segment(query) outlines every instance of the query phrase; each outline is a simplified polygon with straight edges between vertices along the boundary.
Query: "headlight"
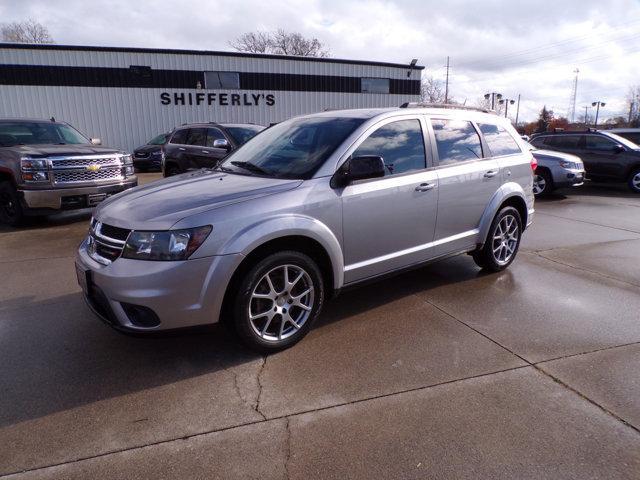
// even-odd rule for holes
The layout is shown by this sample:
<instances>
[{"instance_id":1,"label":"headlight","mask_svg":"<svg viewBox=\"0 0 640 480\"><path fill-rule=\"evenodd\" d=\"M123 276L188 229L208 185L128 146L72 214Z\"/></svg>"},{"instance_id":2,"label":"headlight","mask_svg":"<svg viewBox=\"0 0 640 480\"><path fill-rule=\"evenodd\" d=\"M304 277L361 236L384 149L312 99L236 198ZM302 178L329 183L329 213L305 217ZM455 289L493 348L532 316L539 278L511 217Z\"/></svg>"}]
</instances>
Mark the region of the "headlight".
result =
<instances>
[{"instance_id":1,"label":"headlight","mask_svg":"<svg viewBox=\"0 0 640 480\"><path fill-rule=\"evenodd\" d=\"M48 161L45 159L41 159L21 158L21 167L23 171L28 170L48 170Z\"/></svg>"},{"instance_id":2,"label":"headlight","mask_svg":"<svg viewBox=\"0 0 640 480\"><path fill-rule=\"evenodd\" d=\"M125 176L130 176L134 174L134 167L132 166L127 166L124 168L125 172Z\"/></svg>"},{"instance_id":3,"label":"headlight","mask_svg":"<svg viewBox=\"0 0 640 480\"><path fill-rule=\"evenodd\" d=\"M162 155L162 151L160 150L156 150L158 151L154 151L149 155L154 156L160 156Z\"/></svg>"},{"instance_id":4,"label":"headlight","mask_svg":"<svg viewBox=\"0 0 640 480\"><path fill-rule=\"evenodd\" d=\"M26 157L27 158L21 158L21 165L22 177L25 182L49 182L48 171L48 161L45 159L34 159Z\"/></svg>"},{"instance_id":5,"label":"headlight","mask_svg":"<svg viewBox=\"0 0 640 480\"><path fill-rule=\"evenodd\" d=\"M163 260L169 261L186 260L199 248L206 239L212 230L210 225L190 229L174 230L156 232L140 231L133 231L130 233L122 254L123 258L158 261Z\"/></svg>"},{"instance_id":6,"label":"headlight","mask_svg":"<svg viewBox=\"0 0 640 480\"><path fill-rule=\"evenodd\" d=\"M561 167L570 169L574 169L578 167L577 166L575 163L567 161L560 161L559 163Z\"/></svg>"},{"instance_id":7,"label":"headlight","mask_svg":"<svg viewBox=\"0 0 640 480\"><path fill-rule=\"evenodd\" d=\"M126 165L132 164L133 162L132 156L130 155L122 155L121 157L122 159L122 163Z\"/></svg>"}]
</instances>

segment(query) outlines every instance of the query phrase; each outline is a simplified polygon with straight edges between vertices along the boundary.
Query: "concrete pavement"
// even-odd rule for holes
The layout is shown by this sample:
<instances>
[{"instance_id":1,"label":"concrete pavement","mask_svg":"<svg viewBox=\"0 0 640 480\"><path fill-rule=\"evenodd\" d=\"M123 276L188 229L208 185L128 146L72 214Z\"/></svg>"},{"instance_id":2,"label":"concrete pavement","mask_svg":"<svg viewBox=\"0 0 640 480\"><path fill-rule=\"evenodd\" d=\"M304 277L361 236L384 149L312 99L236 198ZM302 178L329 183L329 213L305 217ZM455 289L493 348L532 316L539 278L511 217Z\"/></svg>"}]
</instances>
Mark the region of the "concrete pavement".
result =
<instances>
[{"instance_id":1,"label":"concrete pavement","mask_svg":"<svg viewBox=\"0 0 640 480\"><path fill-rule=\"evenodd\" d=\"M510 269L497 275L484 275L466 255L349 291L330 303L310 335L292 349L264 358L242 349L222 328L151 338L132 338L115 333L95 319L82 302L73 269L73 255L88 226L88 214L66 214L20 230L0 229L0 446L0 476L28 478L637 478L640 471L640 280L636 266L640 258L640 198L617 188L588 186L538 202L536 224L526 233L520 254Z\"/></svg>"}]
</instances>

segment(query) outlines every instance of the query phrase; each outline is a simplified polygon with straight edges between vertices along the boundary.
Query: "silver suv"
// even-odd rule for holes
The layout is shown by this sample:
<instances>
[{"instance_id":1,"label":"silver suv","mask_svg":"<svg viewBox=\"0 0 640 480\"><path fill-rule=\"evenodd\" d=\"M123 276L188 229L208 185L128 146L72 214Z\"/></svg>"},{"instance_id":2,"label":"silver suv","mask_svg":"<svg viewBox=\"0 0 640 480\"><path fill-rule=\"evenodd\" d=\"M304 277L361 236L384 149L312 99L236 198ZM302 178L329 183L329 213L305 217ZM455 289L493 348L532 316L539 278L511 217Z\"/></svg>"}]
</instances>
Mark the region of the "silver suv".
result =
<instances>
[{"instance_id":1,"label":"silver suv","mask_svg":"<svg viewBox=\"0 0 640 480\"><path fill-rule=\"evenodd\" d=\"M515 258L523 232L533 219L532 169L536 166L531 153L505 118L469 109L427 108L421 105L406 105L402 108L334 111L294 118L269 128L230 155L215 169L194 171L137 188L104 201L95 212L88 235L79 248L76 260L77 277L90 306L103 319L119 330L152 331L225 321L249 347L268 352L292 346L310 330L326 299L345 287L455 254L468 252L479 266L497 272L507 267Z\"/></svg>"}]
</instances>

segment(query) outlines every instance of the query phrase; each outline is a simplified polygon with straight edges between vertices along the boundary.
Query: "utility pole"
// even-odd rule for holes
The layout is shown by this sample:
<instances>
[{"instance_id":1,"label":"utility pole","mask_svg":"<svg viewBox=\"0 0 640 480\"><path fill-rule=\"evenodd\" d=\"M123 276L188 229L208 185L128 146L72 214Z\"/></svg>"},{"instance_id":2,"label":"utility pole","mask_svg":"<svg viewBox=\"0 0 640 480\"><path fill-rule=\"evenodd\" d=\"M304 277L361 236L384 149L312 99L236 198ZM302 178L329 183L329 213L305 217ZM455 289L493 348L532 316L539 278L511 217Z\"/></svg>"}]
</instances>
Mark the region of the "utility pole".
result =
<instances>
[{"instance_id":1,"label":"utility pole","mask_svg":"<svg viewBox=\"0 0 640 480\"><path fill-rule=\"evenodd\" d=\"M488 100L490 97L491 99L491 109L495 111L495 101L496 99L500 100L502 98L502 94L495 92L491 92L484 95L484 98Z\"/></svg>"},{"instance_id":2,"label":"utility pole","mask_svg":"<svg viewBox=\"0 0 640 480\"><path fill-rule=\"evenodd\" d=\"M571 99L569 117L571 119L571 123L575 123L575 118L576 102L577 94L578 78L579 70L577 67L574 71L575 75L572 92Z\"/></svg>"},{"instance_id":3,"label":"utility pole","mask_svg":"<svg viewBox=\"0 0 640 480\"><path fill-rule=\"evenodd\" d=\"M603 102L599 100L598 101L592 102L592 107L597 107L596 115L594 124L594 128L597 128L597 124L598 120L599 112L600 107L605 107L606 104Z\"/></svg>"},{"instance_id":4,"label":"utility pole","mask_svg":"<svg viewBox=\"0 0 640 480\"><path fill-rule=\"evenodd\" d=\"M499 103L505 105L505 118L507 118L508 106L509 104L513 105L515 102L515 100L506 98L504 98L499 100Z\"/></svg>"},{"instance_id":5,"label":"utility pole","mask_svg":"<svg viewBox=\"0 0 640 480\"><path fill-rule=\"evenodd\" d=\"M449 80L450 57L448 56L447 56L446 71L445 93L445 97L444 102L446 105L448 102Z\"/></svg>"},{"instance_id":6,"label":"utility pole","mask_svg":"<svg viewBox=\"0 0 640 480\"><path fill-rule=\"evenodd\" d=\"M631 101L630 104L630 106L628 118L628 122L630 125L632 118L634 109L634 105L635 105L634 101Z\"/></svg>"},{"instance_id":7,"label":"utility pole","mask_svg":"<svg viewBox=\"0 0 640 480\"><path fill-rule=\"evenodd\" d=\"M517 105L517 109L515 122L515 126L517 129L518 124L519 112L520 102L521 96L522 95L518 94Z\"/></svg>"},{"instance_id":8,"label":"utility pole","mask_svg":"<svg viewBox=\"0 0 640 480\"><path fill-rule=\"evenodd\" d=\"M592 107L586 106L584 106L585 112L584 120L585 126L586 128L588 125L588 109Z\"/></svg>"}]
</instances>

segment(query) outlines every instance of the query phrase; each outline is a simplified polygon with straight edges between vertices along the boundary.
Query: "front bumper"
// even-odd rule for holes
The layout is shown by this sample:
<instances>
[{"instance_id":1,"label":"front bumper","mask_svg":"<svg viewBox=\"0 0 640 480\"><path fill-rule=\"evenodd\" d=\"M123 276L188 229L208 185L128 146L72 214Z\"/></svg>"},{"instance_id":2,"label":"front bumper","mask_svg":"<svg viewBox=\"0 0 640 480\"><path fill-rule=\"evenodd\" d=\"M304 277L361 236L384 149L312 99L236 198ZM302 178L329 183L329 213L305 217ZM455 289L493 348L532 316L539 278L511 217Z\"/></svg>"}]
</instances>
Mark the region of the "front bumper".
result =
<instances>
[{"instance_id":1,"label":"front bumper","mask_svg":"<svg viewBox=\"0 0 640 480\"><path fill-rule=\"evenodd\" d=\"M566 187L579 186L583 184L585 179L585 170L577 169L561 169L552 171L553 180L555 188L562 188Z\"/></svg>"},{"instance_id":2,"label":"front bumper","mask_svg":"<svg viewBox=\"0 0 640 480\"><path fill-rule=\"evenodd\" d=\"M210 324L218 322L226 289L233 273L244 257L240 254L216 256L180 261L147 261L119 258L109 265L99 264L88 255L83 241L76 256L76 267L79 277L88 271L81 284L87 303L102 319L117 329L137 332L165 330ZM157 317L159 324L149 327L140 324L127 308L131 306L149 308Z\"/></svg>"},{"instance_id":3,"label":"front bumper","mask_svg":"<svg viewBox=\"0 0 640 480\"><path fill-rule=\"evenodd\" d=\"M20 190L19 188L19 193L22 197L23 206L28 209L35 210L59 210L65 208L85 208L93 206L109 196L134 187L138 185L138 180L136 176L130 176L125 181L115 184L111 184L96 186L90 186L71 188Z\"/></svg>"},{"instance_id":4,"label":"front bumper","mask_svg":"<svg viewBox=\"0 0 640 480\"><path fill-rule=\"evenodd\" d=\"M156 156L158 157L133 158L133 162L134 168L141 169L160 169L161 167L162 160L160 156Z\"/></svg>"}]
</instances>

